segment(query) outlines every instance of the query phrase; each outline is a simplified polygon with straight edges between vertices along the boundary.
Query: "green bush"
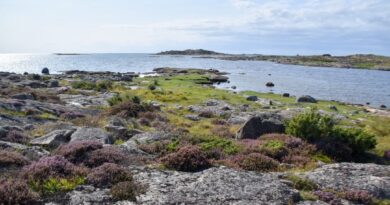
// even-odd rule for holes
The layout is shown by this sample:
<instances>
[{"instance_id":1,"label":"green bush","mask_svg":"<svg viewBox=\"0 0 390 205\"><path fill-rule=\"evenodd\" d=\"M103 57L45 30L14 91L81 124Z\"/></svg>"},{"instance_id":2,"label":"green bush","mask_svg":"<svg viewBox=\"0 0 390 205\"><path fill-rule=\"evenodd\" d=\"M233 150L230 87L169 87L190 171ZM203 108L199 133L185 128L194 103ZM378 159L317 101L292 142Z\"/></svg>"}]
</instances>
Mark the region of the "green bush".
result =
<instances>
[{"instance_id":1,"label":"green bush","mask_svg":"<svg viewBox=\"0 0 390 205\"><path fill-rule=\"evenodd\" d=\"M317 145L317 148L337 160L351 160L361 154L376 147L376 141L375 137L359 128L342 128L337 126L334 119L330 116L320 114L314 110L310 110L309 112L305 112L294 117L293 119L286 123L286 131L287 133L304 139Z\"/></svg>"},{"instance_id":2,"label":"green bush","mask_svg":"<svg viewBox=\"0 0 390 205\"><path fill-rule=\"evenodd\" d=\"M215 149L219 149L223 151L224 153L229 155L238 153L240 151L240 147L235 143L231 140L224 139L219 137L204 137L203 139L204 141L203 142L199 144L200 148L205 151L209 151Z\"/></svg>"},{"instance_id":3,"label":"green bush","mask_svg":"<svg viewBox=\"0 0 390 205\"><path fill-rule=\"evenodd\" d=\"M331 136L333 140L342 142L349 146L352 150L354 155L355 154L359 154L363 153L368 150L374 149L376 145L376 141L375 136L371 135L372 134L367 133L361 129L357 128L335 128L332 132Z\"/></svg>"},{"instance_id":4,"label":"green bush","mask_svg":"<svg viewBox=\"0 0 390 205\"><path fill-rule=\"evenodd\" d=\"M30 184L35 188L33 189L46 194L52 194L60 192L65 192L73 190L76 186L80 185L85 183L85 178L83 177L76 177L72 179L59 178L55 178L51 177L46 180L45 180L41 186L37 185L38 186L34 186L34 182Z\"/></svg>"},{"instance_id":5,"label":"green bush","mask_svg":"<svg viewBox=\"0 0 390 205\"><path fill-rule=\"evenodd\" d=\"M323 116L314 110L310 110L310 111L300 114L296 116L286 124L286 133L291 135L305 139L309 141L313 141L317 140L321 138L327 138L330 134L334 128L335 122L331 116L325 115Z\"/></svg>"}]
</instances>

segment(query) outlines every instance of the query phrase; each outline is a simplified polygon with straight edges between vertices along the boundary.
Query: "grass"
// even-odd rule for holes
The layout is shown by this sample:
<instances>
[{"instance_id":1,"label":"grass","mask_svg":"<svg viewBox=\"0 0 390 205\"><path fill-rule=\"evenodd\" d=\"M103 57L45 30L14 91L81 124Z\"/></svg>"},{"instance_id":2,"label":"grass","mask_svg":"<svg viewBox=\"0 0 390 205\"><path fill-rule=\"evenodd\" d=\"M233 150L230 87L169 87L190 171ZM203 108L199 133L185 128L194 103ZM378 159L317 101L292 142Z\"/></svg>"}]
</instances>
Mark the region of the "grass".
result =
<instances>
[{"instance_id":1,"label":"grass","mask_svg":"<svg viewBox=\"0 0 390 205\"><path fill-rule=\"evenodd\" d=\"M374 150L375 154L382 156L386 150L390 150L390 117L369 117L363 124L364 127L366 131L376 136L377 144L377 145Z\"/></svg>"}]
</instances>

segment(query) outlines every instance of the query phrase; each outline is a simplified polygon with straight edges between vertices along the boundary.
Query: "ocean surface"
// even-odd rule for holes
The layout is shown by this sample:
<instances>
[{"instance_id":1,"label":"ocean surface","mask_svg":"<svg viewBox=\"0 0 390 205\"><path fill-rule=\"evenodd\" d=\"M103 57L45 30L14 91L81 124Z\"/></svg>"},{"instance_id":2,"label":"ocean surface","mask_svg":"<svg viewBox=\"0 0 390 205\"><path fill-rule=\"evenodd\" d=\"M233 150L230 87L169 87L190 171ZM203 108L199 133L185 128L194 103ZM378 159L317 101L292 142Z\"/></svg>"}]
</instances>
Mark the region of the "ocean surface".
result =
<instances>
[{"instance_id":1,"label":"ocean surface","mask_svg":"<svg viewBox=\"0 0 390 205\"><path fill-rule=\"evenodd\" d=\"M276 64L277 63L258 61L230 61L202 58L195 58L188 56L158 56L150 54L97 54L75 55L33 54L0 54L0 71L6 71L20 73L26 72L33 73L40 73L43 67L48 67L52 73L68 70L104 71L125 72L151 72L153 68L160 67L195 68L211 68L229 72L230 84L222 84L218 87L225 88L229 88L234 85L237 86L237 90L250 90L263 92L286 93L297 96L302 95L310 95L318 99L333 100L360 104L364 104L368 102L373 106L378 106L383 105L390 106L390 71L330 68L312 67ZM268 82L273 82L276 87L268 88L264 85Z\"/></svg>"}]
</instances>

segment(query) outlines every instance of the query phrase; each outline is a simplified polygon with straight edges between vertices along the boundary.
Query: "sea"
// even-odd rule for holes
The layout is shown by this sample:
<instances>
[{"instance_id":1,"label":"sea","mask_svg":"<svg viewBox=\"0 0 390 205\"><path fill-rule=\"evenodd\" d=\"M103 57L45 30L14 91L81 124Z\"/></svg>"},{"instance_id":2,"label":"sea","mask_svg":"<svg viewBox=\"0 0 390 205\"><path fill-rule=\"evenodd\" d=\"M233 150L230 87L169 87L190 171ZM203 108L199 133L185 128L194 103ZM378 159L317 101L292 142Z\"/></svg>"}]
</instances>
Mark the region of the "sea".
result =
<instances>
[{"instance_id":1,"label":"sea","mask_svg":"<svg viewBox=\"0 0 390 205\"><path fill-rule=\"evenodd\" d=\"M19 73L40 73L43 67L48 67L53 74L68 70L102 71L125 72L137 72L141 73L150 72L155 68L162 67L215 69L229 73L230 82L218 85L219 88L229 89L233 86L236 86L238 91L248 90L262 92L271 92L279 94L286 93L296 96L309 95L317 99L328 100L335 100L349 103L360 104L364 104L368 103L374 107L378 107L382 105L390 106L390 71L320 67L316 67L292 65L286 65L263 61L230 61L207 58L201 58L194 56L162 56L151 54L128 54L117 53L113 54L92 54L70 55L42 54L0 54L0 71L5 71ZM268 82L272 82L276 85L271 88L264 86Z\"/></svg>"}]
</instances>

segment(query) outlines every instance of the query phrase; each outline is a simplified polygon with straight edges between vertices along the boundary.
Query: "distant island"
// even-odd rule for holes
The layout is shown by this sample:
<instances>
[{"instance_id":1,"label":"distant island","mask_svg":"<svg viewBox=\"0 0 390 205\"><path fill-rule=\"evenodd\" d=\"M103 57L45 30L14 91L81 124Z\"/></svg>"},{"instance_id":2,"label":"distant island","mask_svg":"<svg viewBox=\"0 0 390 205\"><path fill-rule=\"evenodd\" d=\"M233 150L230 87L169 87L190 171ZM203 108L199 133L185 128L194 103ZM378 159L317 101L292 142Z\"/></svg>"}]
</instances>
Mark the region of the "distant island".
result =
<instances>
[{"instance_id":1,"label":"distant island","mask_svg":"<svg viewBox=\"0 0 390 205\"><path fill-rule=\"evenodd\" d=\"M333 56L329 54L304 56L298 55L294 56L272 55L248 54L241 54L237 55L233 54L225 54L207 50L199 49L194 50L188 49L189 50L178 51L176 50L161 52L156 55L192 55L197 56L203 58L212 58L224 60L230 60L234 61L239 60L264 61L269 61L282 64L286 64L308 66L328 67L347 68L367 69L382 70L390 71L390 57L370 54L359 54L344 56Z\"/></svg>"},{"instance_id":2,"label":"distant island","mask_svg":"<svg viewBox=\"0 0 390 205\"><path fill-rule=\"evenodd\" d=\"M177 50L164 51L162 52L156 54L158 55L225 55L225 54L212 51L201 49L189 49L185 50L181 50L183 51Z\"/></svg>"},{"instance_id":3,"label":"distant island","mask_svg":"<svg viewBox=\"0 0 390 205\"><path fill-rule=\"evenodd\" d=\"M86 54L72 53L54 53L54 55L84 55Z\"/></svg>"}]
</instances>

